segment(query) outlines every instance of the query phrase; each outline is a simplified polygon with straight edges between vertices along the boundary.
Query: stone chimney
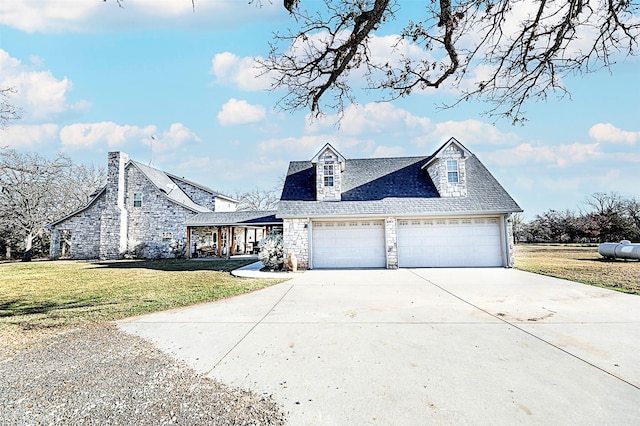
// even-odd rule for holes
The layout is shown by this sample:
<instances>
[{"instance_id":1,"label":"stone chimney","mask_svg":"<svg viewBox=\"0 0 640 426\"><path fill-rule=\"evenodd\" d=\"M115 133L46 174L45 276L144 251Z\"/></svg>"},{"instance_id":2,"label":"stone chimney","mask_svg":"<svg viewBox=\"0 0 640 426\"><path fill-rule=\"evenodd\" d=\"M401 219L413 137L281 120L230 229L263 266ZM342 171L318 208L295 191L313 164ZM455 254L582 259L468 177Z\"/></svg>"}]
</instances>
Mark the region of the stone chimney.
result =
<instances>
[{"instance_id":1,"label":"stone chimney","mask_svg":"<svg viewBox=\"0 0 640 426\"><path fill-rule=\"evenodd\" d=\"M127 211L125 207L125 167L129 159L127 153L117 152L109 152L108 155L105 207L101 214L100 235L100 259L118 259L127 248Z\"/></svg>"}]
</instances>

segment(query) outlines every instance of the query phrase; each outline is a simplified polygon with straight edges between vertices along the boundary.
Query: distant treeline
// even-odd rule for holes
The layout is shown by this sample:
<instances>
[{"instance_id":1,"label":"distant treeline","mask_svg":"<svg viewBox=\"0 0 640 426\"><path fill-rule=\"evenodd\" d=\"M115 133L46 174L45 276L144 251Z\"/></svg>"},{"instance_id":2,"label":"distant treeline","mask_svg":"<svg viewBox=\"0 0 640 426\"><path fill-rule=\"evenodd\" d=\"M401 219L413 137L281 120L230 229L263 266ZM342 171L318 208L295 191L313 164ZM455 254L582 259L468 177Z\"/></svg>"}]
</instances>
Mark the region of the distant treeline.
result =
<instances>
[{"instance_id":1,"label":"distant treeline","mask_svg":"<svg viewBox=\"0 0 640 426\"><path fill-rule=\"evenodd\" d=\"M514 225L514 235L516 242L550 242L573 243L590 243L617 242L625 239L634 242L640 242L640 200L636 197L628 199L617 193L593 193L584 202L584 208L576 212L570 210L562 211L550 210L536 217L529 222L524 222L517 216Z\"/></svg>"}]
</instances>

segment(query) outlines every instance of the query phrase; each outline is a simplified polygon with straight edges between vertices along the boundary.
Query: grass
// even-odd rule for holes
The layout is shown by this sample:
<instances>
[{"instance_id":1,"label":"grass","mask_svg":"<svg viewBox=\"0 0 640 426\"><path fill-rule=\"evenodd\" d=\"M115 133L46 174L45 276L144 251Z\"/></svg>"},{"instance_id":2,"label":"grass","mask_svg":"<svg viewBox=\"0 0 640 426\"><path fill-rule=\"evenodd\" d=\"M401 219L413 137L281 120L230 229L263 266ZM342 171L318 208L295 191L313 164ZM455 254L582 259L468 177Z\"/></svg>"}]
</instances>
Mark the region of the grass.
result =
<instances>
[{"instance_id":1,"label":"grass","mask_svg":"<svg viewBox=\"0 0 640 426\"><path fill-rule=\"evenodd\" d=\"M640 294L640 261L634 260L606 260L597 253L597 246L592 246L527 244L525 245L516 245L515 250L516 259L515 266L522 270L570 280L633 294Z\"/></svg>"},{"instance_id":2,"label":"grass","mask_svg":"<svg viewBox=\"0 0 640 426\"><path fill-rule=\"evenodd\" d=\"M252 262L244 260L211 260L207 261L165 260L150 261L122 261L100 262L60 261L25 262L0 264L0 339L12 350L26 346L43 336L64 332L76 328L97 325L135 315L222 299L267 287L284 280L236 278L228 272Z\"/></svg>"}]
</instances>

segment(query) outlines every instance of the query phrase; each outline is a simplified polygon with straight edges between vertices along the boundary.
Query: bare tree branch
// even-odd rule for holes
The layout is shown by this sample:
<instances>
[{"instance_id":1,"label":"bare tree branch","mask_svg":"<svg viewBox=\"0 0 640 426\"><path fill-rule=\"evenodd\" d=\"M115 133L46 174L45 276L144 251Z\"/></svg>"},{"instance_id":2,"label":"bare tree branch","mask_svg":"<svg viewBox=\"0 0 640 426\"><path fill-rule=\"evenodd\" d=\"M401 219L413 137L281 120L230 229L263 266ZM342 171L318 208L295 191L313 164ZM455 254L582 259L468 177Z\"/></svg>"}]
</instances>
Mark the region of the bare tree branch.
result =
<instances>
[{"instance_id":1,"label":"bare tree branch","mask_svg":"<svg viewBox=\"0 0 640 426\"><path fill-rule=\"evenodd\" d=\"M347 103L355 102L351 85L354 77L365 77L367 89L380 92L380 99L387 100L408 96L417 91L446 87L458 90L458 99L441 107L450 108L472 99L487 102L486 116L507 118L515 124L526 119L525 105L532 100L543 100L552 94L562 97L571 95L563 83L566 76L593 72L612 65L619 58L639 54L640 25L638 0L540 0L536 2L525 0L435 0L424 2L425 13L407 22L396 43L388 49L397 57L380 60L371 56L371 41L374 35L396 16L401 4L395 0L325 0L321 8L311 14L301 7L316 7L317 3L301 1L285 1L284 7L294 18L299 29L285 34L276 33L268 58L259 62L263 72L276 75L272 89L287 89L278 104L285 110L309 109L315 117L326 109L343 111ZM408 45L422 49L422 55L400 53L399 47Z\"/></svg>"},{"instance_id":2,"label":"bare tree branch","mask_svg":"<svg viewBox=\"0 0 640 426\"><path fill-rule=\"evenodd\" d=\"M0 89L0 129L4 129L11 121L20 120L22 112L21 108L15 106L9 99L11 94L17 93L16 89L12 87L5 87Z\"/></svg>"}]
</instances>

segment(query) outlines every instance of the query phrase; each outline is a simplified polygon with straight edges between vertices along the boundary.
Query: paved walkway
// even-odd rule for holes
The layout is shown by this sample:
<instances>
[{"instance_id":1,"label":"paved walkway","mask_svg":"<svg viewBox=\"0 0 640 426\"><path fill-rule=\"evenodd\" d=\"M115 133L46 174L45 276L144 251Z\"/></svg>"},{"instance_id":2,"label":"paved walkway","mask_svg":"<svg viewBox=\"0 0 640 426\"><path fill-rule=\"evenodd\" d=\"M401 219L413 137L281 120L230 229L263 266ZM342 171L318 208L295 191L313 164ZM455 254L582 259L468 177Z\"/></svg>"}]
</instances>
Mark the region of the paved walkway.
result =
<instances>
[{"instance_id":1,"label":"paved walkway","mask_svg":"<svg viewBox=\"0 0 640 426\"><path fill-rule=\"evenodd\" d=\"M260 270L264 267L262 262L258 261L253 263L232 271L231 274L238 277L253 278L287 278L291 279L303 273L301 272L264 272Z\"/></svg>"},{"instance_id":2,"label":"paved walkway","mask_svg":"<svg viewBox=\"0 0 640 426\"><path fill-rule=\"evenodd\" d=\"M209 304L137 317L119 322L119 328L154 342L159 348L208 376L230 384L273 396L289 414L291 425L365 425L485 424L498 425L529 424L595 425L606 424L625 425L638 424L640 413L640 297L509 269L455 269L308 271L287 282L257 292Z\"/></svg>"}]
</instances>

